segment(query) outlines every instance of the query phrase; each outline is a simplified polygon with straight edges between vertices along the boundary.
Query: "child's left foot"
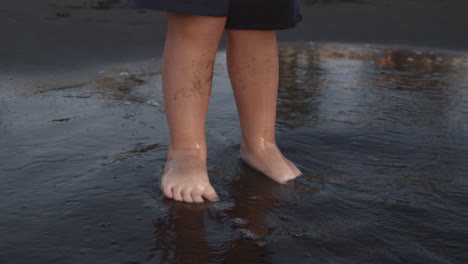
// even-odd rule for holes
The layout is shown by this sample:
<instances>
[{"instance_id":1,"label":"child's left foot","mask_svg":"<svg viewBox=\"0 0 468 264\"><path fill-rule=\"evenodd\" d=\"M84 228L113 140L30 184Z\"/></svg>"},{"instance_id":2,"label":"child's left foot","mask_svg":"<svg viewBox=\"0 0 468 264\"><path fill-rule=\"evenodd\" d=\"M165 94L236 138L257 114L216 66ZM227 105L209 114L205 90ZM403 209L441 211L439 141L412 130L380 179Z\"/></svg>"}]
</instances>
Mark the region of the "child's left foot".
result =
<instances>
[{"instance_id":1,"label":"child's left foot","mask_svg":"<svg viewBox=\"0 0 468 264\"><path fill-rule=\"evenodd\" d=\"M275 181L283 184L301 175L301 171L291 162L285 158L275 143L269 142L262 142L260 143L247 145L241 144L241 158L249 165L261 172Z\"/></svg>"}]
</instances>

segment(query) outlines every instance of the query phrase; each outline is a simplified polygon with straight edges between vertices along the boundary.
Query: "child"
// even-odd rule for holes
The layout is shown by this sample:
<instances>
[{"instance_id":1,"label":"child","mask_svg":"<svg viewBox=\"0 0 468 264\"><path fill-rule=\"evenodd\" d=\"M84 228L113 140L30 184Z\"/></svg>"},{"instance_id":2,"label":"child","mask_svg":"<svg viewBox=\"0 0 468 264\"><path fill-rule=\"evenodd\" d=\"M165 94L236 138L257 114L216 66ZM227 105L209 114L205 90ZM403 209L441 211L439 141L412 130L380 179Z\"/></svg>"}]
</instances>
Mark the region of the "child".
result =
<instances>
[{"instance_id":1,"label":"child","mask_svg":"<svg viewBox=\"0 0 468 264\"><path fill-rule=\"evenodd\" d=\"M161 181L161 189L167 198L190 203L200 203L205 200L214 201L219 199L209 181L206 164L205 122L212 83L213 69L215 56L222 34L226 28L228 39L227 57L228 71L235 97L240 120L242 136L240 151L241 158L248 164L277 182L284 183L302 174L297 167L284 157L278 148L275 139L275 126L279 68L278 63L278 51L275 30L292 28L302 19L299 10L299 0L127 0L129 4L137 7L168 11L168 28L163 57L163 72L162 77L164 98L171 140L166 163Z\"/></svg>"}]
</instances>

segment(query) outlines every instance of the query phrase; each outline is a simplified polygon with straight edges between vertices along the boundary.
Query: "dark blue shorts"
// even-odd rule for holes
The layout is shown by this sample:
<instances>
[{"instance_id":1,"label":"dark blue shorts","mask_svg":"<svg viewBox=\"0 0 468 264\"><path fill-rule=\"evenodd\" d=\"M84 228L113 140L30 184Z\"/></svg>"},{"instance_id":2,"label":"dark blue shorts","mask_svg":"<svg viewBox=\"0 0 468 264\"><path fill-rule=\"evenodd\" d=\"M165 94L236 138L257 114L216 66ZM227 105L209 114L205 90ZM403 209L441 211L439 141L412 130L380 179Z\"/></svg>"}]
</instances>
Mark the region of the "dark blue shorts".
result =
<instances>
[{"instance_id":1,"label":"dark blue shorts","mask_svg":"<svg viewBox=\"0 0 468 264\"><path fill-rule=\"evenodd\" d=\"M129 5L139 8L151 9L172 12L206 16L227 17L226 29L252 29L267 30L286 29L294 27L302 18L300 11L300 0L126 0Z\"/></svg>"}]
</instances>

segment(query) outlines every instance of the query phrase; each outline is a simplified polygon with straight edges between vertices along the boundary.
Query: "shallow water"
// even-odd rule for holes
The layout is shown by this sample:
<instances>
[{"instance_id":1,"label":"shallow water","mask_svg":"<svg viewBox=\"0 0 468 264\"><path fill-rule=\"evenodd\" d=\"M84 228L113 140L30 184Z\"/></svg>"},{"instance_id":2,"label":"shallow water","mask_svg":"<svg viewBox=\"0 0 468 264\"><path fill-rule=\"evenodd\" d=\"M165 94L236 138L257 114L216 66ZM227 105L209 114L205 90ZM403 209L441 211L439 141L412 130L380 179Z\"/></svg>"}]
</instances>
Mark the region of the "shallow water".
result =
<instances>
[{"instance_id":1,"label":"shallow water","mask_svg":"<svg viewBox=\"0 0 468 264\"><path fill-rule=\"evenodd\" d=\"M165 200L157 187L167 149L168 137L160 84L159 61L126 68L112 66L84 80L58 81L59 77L20 76L0 80L0 157L1 163L0 192L4 198L0 202L0 263L466 263L468 170L468 54L404 48L313 43L280 47L281 76L278 106L277 133L280 149L304 172L304 176L287 185L276 184L239 161L239 130L234 101L224 65L224 51L218 54L207 126L210 178L223 201L214 204L190 205Z\"/></svg>"}]
</instances>

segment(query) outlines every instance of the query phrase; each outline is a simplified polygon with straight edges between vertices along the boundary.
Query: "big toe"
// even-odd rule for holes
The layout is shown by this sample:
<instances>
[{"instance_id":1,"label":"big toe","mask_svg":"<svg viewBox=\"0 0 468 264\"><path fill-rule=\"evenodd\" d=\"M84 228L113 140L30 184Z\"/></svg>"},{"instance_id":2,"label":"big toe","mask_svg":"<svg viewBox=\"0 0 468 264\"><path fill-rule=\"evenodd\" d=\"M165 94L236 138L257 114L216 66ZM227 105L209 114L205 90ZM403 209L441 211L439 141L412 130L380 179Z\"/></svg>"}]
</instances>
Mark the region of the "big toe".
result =
<instances>
[{"instance_id":1,"label":"big toe","mask_svg":"<svg viewBox=\"0 0 468 264\"><path fill-rule=\"evenodd\" d=\"M300 176L302 173L295 165L289 162L289 164L288 164L290 168L294 175L294 178Z\"/></svg>"},{"instance_id":2,"label":"big toe","mask_svg":"<svg viewBox=\"0 0 468 264\"><path fill-rule=\"evenodd\" d=\"M294 174L290 173L289 174L282 177L281 178L279 181L281 184L286 184L290 181L296 178L296 176Z\"/></svg>"},{"instance_id":3,"label":"big toe","mask_svg":"<svg viewBox=\"0 0 468 264\"><path fill-rule=\"evenodd\" d=\"M292 172L294 175L294 177L300 176L301 172L294 163L293 163L285 157L283 156L285 155L281 155L282 157L282 159L286 164Z\"/></svg>"},{"instance_id":4,"label":"big toe","mask_svg":"<svg viewBox=\"0 0 468 264\"><path fill-rule=\"evenodd\" d=\"M210 186L205 189L206 190L202 193L202 197L210 201L214 202L219 200L219 198L215 191L213 187Z\"/></svg>"},{"instance_id":5,"label":"big toe","mask_svg":"<svg viewBox=\"0 0 468 264\"><path fill-rule=\"evenodd\" d=\"M281 169L282 170L277 170L274 176L272 177L278 182L282 184L286 184L288 181L292 180L297 177L297 173L290 167L288 166L286 166Z\"/></svg>"}]
</instances>

